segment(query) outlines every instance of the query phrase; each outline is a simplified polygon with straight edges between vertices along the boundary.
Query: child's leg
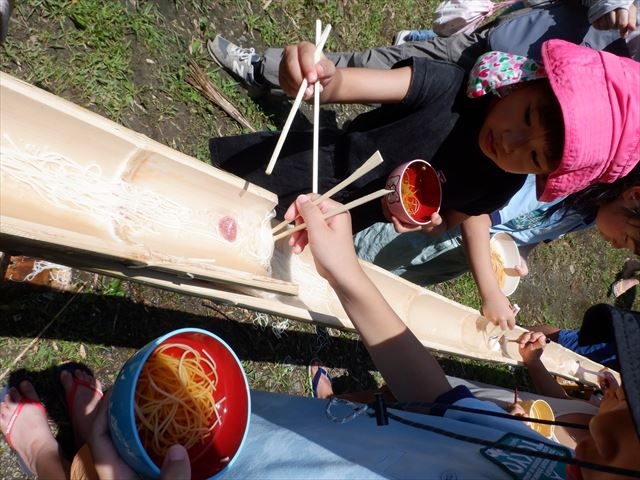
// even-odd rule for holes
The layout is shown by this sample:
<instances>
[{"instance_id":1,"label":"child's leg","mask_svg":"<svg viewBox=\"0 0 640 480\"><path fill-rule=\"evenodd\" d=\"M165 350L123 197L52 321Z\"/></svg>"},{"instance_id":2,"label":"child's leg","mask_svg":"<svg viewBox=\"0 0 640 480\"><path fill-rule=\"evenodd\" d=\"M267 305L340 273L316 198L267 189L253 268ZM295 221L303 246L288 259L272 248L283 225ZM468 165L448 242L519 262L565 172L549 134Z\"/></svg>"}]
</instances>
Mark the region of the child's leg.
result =
<instances>
[{"instance_id":1,"label":"child's leg","mask_svg":"<svg viewBox=\"0 0 640 480\"><path fill-rule=\"evenodd\" d=\"M277 218L282 218L285 211L298 195L310 192L312 187L312 130L306 131L290 131L284 144L271 175L267 175L265 171L280 135L280 132L264 132L211 139L209 143L211 158L213 164L250 182L266 189L278 195L279 201L276 211ZM333 162L335 143L337 137L335 129L321 129L319 151L319 191L324 192L336 184Z\"/></svg>"},{"instance_id":2,"label":"child's leg","mask_svg":"<svg viewBox=\"0 0 640 480\"><path fill-rule=\"evenodd\" d=\"M339 67L349 67L383 69L391 68L396 62L411 57L425 57L433 59L450 61L458 64L468 70L472 67L479 56L487 50L486 32L471 34L460 34L449 37L439 37L423 42L412 42L396 46L377 47L355 52L341 52L335 53L325 52L326 56ZM279 68L283 48L270 48L265 51L262 69L262 76L273 88L279 88Z\"/></svg>"}]
</instances>

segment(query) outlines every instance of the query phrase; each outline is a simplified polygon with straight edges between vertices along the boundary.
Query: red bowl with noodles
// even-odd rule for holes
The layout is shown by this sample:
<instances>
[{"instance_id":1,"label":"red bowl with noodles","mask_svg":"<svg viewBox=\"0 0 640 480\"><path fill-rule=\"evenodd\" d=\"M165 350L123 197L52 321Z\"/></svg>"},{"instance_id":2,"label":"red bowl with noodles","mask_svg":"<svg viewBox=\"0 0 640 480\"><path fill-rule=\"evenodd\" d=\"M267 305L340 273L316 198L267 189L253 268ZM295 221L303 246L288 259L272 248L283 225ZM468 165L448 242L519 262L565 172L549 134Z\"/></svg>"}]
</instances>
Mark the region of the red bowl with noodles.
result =
<instances>
[{"instance_id":1,"label":"red bowl with noodles","mask_svg":"<svg viewBox=\"0 0 640 480\"><path fill-rule=\"evenodd\" d=\"M221 339L210 332L199 329L181 329L170 333L149 343L130 358L120 372L114 384L109 404L109 425L112 438L120 456L136 471L146 477L159 478L161 465L167 449L176 442L184 445L188 451L194 479L212 478L231 467L241 449L247 435L251 408L248 384L242 365L230 347Z\"/></svg>"},{"instance_id":2,"label":"red bowl with noodles","mask_svg":"<svg viewBox=\"0 0 640 480\"><path fill-rule=\"evenodd\" d=\"M426 160L416 159L396 167L389 176L386 184L386 188L394 191L383 197L390 214L406 224L423 225L429 224L431 215L439 211L440 207L442 194L440 181L434 168Z\"/></svg>"}]
</instances>

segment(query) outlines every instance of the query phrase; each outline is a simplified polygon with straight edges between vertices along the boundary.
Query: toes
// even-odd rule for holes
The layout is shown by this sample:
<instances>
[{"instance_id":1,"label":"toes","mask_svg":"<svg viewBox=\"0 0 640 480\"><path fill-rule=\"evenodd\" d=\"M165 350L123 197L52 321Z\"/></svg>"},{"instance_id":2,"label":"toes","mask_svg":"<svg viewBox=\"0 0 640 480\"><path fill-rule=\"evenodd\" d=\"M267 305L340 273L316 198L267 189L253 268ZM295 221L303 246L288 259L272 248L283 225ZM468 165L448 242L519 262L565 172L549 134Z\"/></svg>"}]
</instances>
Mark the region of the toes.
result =
<instances>
[{"instance_id":1,"label":"toes","mask_svg":"<svg viewBox=\"0 0 640 480\"><path fill-rule=\"evenodd\" d=\"M74 378L83 382L89 385L93 388L97 390L101 390L100 382L91 375L85 371L77 369L72 373L68 370L63 369L60 374L60 380L67 395L73 388Z\"/></svg>"},{"instance_id":2,"label":"toes","mask_svg":"<svg viewBox=\"0 0 640 480\"><path fill-rule=\"evenodd\" d=\"M31 381L23 380L18 387L10 387L7 392L1 400L0 405L0 424L2 432L6 433L7 424L10 420L19 404L26 398L37 402L41 402Z\"/></svg>"},{"instance_id":3,"label":"toes","mask_svg":"<svg viewBox=\"0 0 640 480\"><path fill-rule=\"evenodd\" d=\"M69 393L73 385L73 377L71 373L67 370L63 369L60 373L60 381L62 384L65 391L65 393Z\"/></svg>"},{"instance_id":4,"label":"toes","mask_svg":"<svg viewBox=\"0 0 640 480\"><path fill-rule=\"evenodd\" d=\"M31 400L40 401L39 397L32 383L27 380L22 380L19 385L20 393Z\"/></svg>"},{"instance_id":5,"label":"toes","mask_svg":"<svg viewBox=\"0 0 640 480\"><path fill-rule=\"evenodd\" d=\"M76 370L75 373L76 378L85 382L89 384L93 388L98 390L102 389L100 387L100 383L97 379L86 372L81 370Z\"/></svg>"},{"instance_id":6,"label":"toes","mask_svg":"<svg viewBox=\"0 0 640 480\"><path fill-rule=\"evenodd\" d=\"M91 382L91 381L93 377L89 375L85 372L81 370L77 369L76 369L74 373L76 378L83 381L87 382Z\"/></svg>"},{"instance_id":7,"label":"toes","mask_svg":"<svg viewBox=\"0 0 640 480\"><path fill-rule=\"evenodd\" d=\"M6 391L1 400L0 405L0 416L4 417L9 415L22 398L18 390L14 387L9 387Z\"/></svg>"},{"instance_id":8,"label":"toes","mask_svg":"<svg viewBox=\"0 0 640 480\"><path fill-rule=\"evenodd\" d=\"M15 387L14 388L13 386L8 389L7 394L5 398L7 404L12 403L19 403L19 402L22 397L19 390Z\"/></svg>"}]
</instances>

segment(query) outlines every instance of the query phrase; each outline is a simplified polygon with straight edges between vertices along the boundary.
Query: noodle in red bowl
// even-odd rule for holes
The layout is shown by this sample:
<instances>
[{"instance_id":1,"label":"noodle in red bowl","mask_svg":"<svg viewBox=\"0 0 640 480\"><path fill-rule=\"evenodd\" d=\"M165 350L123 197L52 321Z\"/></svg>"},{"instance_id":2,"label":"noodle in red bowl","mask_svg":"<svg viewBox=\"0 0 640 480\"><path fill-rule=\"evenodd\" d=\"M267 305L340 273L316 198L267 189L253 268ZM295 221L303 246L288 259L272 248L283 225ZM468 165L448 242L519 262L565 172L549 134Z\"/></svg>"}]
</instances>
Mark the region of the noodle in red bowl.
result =
<instances>
[{"instance_id":1,"label":"noodle in red bowl","mask_svg":"<svg viewBox=\"0 0 640 480\"><path fill-rule=\"evenodd\" d=\"M439 211L441 200L441 185L435 169L425 160L416 159L396 167L387 178L386 188L394 191L383 198L390 213L404 224L425 225L429 223L432 214Z\"/></svg>"},{"instance_id":2,"label":"noodle in red bowl","mask_svg":"<svg viewBox=\"0 0 640 480\"><path fill-rule=\"evenodd\" d=\"M192 467L192 479L211 478L230 468L242 447L249 427L250 409L250 397L248 383L242 365L230 347L220 338L205 330L189 328L177 330L152 341L133 355L122 368L114 384L109 404L109 428L117 451L127 464L145 477L159 478L164 453L172 445L178 442L187 448Z\"/></svg>"}]
</instances>

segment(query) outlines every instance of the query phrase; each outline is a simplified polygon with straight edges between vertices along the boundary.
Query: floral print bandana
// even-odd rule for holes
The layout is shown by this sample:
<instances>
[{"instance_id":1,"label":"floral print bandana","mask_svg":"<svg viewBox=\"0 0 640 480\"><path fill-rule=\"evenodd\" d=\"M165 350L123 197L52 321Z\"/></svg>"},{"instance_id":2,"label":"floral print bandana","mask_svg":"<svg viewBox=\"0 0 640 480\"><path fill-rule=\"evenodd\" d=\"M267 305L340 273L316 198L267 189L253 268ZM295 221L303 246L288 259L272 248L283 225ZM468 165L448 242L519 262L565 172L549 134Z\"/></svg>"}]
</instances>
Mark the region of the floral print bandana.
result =
<instances>
[{"instance_id":1,"label":"floral print bandana","mask_svg":"<svg viewBox=\"0 0 640 480\"><path fill-rule=\"evenodd\" d=\"M471 71L467 91L467 96L473 98L482 96L489 93L502 97L509 94L518 83L547 77L544 67L540 64L526 57L514 54L496 51L490 51L479 57Z\"/></svg>"}]
</instances>

